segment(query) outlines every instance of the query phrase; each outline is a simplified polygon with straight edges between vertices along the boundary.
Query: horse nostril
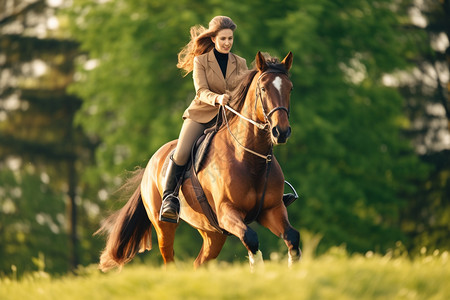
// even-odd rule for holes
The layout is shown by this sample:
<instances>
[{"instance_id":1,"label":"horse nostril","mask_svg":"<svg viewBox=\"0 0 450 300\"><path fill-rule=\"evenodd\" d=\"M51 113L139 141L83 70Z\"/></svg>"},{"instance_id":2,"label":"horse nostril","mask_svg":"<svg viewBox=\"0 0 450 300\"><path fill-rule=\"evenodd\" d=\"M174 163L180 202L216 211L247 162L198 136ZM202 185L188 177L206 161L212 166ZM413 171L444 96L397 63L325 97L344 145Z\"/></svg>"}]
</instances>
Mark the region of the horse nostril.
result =
<instances>
[{"instance_id":1,"label":"horse nostril","mask_svg":"<svg viewBox=\"0 0 450 300\"><path fill-rule=\"evenodd\" d=\"M278 138L278 137L280 134L278 128L278 126L276 126L272 128L272 133L273 137Z\"/></svg>"},{"instance_id":2,"label":"horse nostril","mask_svg":"<svg viewBox=\"0 0 450 300\"><path fill-rule=\"evenodd\" d=\"M289 126L287 131L286 138L289 138L291 134L291 127Z\"/></svg>"}]
</instances>

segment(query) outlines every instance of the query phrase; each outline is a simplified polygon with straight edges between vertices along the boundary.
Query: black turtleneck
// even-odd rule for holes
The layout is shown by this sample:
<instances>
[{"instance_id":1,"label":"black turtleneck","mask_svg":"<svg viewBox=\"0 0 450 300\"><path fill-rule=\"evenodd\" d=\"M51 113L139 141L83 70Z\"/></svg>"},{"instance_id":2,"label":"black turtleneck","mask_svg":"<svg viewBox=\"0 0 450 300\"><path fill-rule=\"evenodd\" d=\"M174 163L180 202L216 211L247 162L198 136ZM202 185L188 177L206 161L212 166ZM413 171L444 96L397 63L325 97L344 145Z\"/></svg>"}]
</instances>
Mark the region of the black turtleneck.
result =
<instances>
[{"instance_id":1,"label":"black turtleneck","mask_svg":"<svg viewBox=\"0 0 450 300\"><path fill-rule=\"evenodd\" d=\"M225 53L221 53L214 48L214 53L221 70L224 78L226 77L226 73L228 60L228 53L224 54Z\"/></svg>"}]
</instances>

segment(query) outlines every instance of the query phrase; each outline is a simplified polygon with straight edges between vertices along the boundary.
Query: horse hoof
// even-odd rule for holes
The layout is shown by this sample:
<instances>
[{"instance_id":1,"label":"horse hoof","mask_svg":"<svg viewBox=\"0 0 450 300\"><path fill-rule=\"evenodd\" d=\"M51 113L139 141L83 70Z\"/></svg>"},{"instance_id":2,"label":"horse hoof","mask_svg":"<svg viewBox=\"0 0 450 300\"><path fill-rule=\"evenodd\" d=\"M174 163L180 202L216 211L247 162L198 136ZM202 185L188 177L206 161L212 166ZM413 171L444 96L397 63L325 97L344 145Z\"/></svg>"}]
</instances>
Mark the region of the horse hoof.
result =
<instances>
[{"instance_id":1,"label":"horse hoof","mask_svg":"<svg viewBox=\"0 0 450 300\"><path fill-rule=\"evenodd\" d=\"M301 250L299 249L298 253L294 254L288 253L288 267L290 268L296 263L299 261L300 261L301 255Z\"/></svg>"},{"instance_id":2,"label":"horse hoof","mask_svg":"<svg viewBox=\"0 0 450 300\"><path fill-rule=\"evenodd\" d=\"M249 251L249 256L250 268L251 272L255 272L257 268L258 269L264 267L264 262L262 254L263 253L259 250L254 254L250 252Z\"/></svg>"}]
</instances>

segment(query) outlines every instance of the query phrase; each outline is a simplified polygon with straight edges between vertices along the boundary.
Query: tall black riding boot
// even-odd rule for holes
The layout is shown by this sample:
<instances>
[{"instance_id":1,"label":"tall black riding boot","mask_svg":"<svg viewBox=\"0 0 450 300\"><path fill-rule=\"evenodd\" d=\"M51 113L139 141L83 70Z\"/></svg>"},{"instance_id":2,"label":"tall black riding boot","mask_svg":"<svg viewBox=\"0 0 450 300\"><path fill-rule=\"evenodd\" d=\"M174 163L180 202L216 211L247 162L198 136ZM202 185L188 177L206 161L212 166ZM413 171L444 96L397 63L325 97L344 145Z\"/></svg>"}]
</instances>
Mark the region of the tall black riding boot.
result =
<instances>
[{"instance_id":1,"label":"tall black riding boot","mask_svg":"<svg viewBox=\"0 0 450 300\"><path fill-rule=\"evenodd\" d=\"M183 175L185 166L179 166L173 161L173 157L170 157L169 163L167 168L166 175L164 190L163 195L163 200L160 212L159 219L161 221L176 223L178 223L179 219L180 206L180 202L178 198L178 191L174 190L178 187L178 183Z\"/></svg>"}]
</instances>

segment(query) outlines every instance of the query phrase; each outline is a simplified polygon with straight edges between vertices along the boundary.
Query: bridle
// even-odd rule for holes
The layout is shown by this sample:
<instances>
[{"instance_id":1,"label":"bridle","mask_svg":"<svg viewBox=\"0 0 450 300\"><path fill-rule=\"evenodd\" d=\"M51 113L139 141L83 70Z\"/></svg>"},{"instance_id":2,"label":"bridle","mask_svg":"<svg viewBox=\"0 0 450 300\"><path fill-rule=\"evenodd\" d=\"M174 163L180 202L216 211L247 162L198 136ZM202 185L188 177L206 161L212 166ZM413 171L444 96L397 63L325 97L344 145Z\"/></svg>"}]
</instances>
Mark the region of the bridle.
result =
<instances>
[{"instance_id":1,"label":"bridle","mask_svg":"<svg viewBox=\"0 0 450 300\"><path fill-rule=\"evenodd\" d=\"M281 110L285 111L289 119L290 113L290 107L286 108L285 106L279 106L274 108L267 113L265 108L263 99L261 91L264 91L264 88L261 88L260 85L261 78L265 75L269 73L278 73L283 74L288 76L288 73L283 70L277 69L269 69L261 74L258 79L257 82L257 87L255 90L255 111L259 99L261 103L262 108L265 120L265 124L271 125L269 117L274 113L279 110Z\"/></svg>"},{"instance_id":2,"label":"bridle","mask_svg":"<svg viewBox=\"0 0 450 300\"><path fill-rule=\"evenodd\" d=\"M261 130L268 130L268 128L271 128L270 116L274 113L279 110L285 111L289 119L290 113L290 107L286 108L285 106L279 106L274 108L267 113L264 103L261 91L264 89L260 87L261 78L268 73L278 73L288 75L288 73L283 69L274 67L269 69L265 71L258 77L257 81L257 85L255 91L255 112L258 101L260 102L265 120L265 122L263 123L258 122L246 117L227 105L224 105L225 108L239 117L249 122ZM272 159L272 153L273 143L271 147L269 154L265 155L261 154L257 152L247 148L239 142L235 135L231 131L228 120L226 116L225 110L222 110L223 114L223 118L227 126L228 131L235 141L245 150L257 156L266 160L266 162L270 162Z\"/></svg>"}]
</instances>

